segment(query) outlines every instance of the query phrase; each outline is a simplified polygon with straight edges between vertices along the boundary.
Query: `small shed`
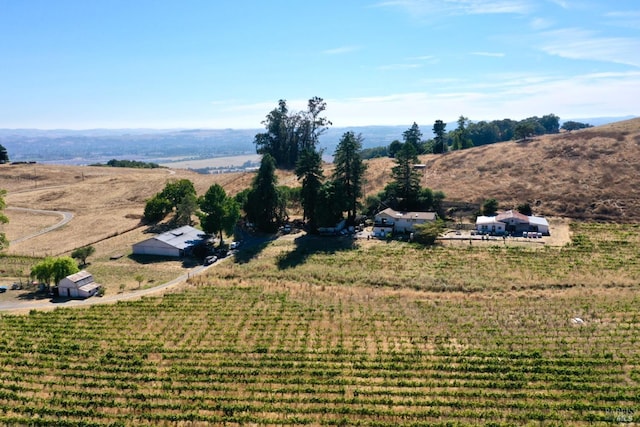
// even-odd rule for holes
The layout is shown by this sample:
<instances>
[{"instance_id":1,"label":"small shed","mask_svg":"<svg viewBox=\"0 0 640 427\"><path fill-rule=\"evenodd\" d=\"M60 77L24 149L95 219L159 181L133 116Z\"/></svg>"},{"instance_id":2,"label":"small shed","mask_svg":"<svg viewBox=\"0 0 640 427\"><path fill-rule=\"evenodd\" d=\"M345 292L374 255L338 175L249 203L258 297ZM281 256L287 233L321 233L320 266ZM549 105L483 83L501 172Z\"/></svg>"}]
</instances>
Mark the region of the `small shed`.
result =
<instances>
[{"instance_id":1,"label":"small shed","mask_svg":"<svg viewBox=\"0 0 640 427\"><path fill-rule=\"evenodd\" d=\"M60 297L83 298L87 298L96 294L102 286L95 282L93 276L88 271L83 270L79 272L68 276L61 280L58 285L58 293Z\"/></svg>"},{"instance_id":2,"label":"small shed","mask_svg":"<svg viewBox=\"0 0 640 427\"><path fill-rule=\"evenodd\" d=\"M185 226L159 234L141 242L136 243L132 246L133 254L142 255L152 255L172 257L181 257L190 251L193 247L204 243L206 236L202 231L190 226Z\"/></svg>"}]
</instances>

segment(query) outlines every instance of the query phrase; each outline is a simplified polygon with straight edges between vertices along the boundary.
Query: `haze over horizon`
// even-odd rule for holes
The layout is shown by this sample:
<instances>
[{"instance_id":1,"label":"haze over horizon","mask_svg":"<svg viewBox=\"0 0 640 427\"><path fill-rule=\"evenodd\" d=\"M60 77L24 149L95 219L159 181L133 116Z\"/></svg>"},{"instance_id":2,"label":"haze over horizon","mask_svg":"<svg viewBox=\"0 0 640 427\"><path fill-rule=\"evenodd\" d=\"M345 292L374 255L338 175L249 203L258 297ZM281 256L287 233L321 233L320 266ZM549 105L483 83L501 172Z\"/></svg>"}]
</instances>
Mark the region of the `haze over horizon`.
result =
<instances>
[{"instance_id":1,"label":"haze over horizon","mask_svg":"<svg viewBox=\"0 0 640 427\"><path fill-rule=\"evenodd\" d=\"M565 118L637 115L640 96L640 8L634 0L607 2L588 0L368 0L311 2L205 1L128 1L88 2L77 0L0 2L0 53L6 66L0 67L0 128L77 129L116 128L259 128L267 113L276 107L279 99L286 99L291 111L304 109L309 98L320 95L327 103L326 115L336 127L430 123L438 118L450 123L462 114L472 120L517 119L553 113Z\"/></svg>"}]
</instances>

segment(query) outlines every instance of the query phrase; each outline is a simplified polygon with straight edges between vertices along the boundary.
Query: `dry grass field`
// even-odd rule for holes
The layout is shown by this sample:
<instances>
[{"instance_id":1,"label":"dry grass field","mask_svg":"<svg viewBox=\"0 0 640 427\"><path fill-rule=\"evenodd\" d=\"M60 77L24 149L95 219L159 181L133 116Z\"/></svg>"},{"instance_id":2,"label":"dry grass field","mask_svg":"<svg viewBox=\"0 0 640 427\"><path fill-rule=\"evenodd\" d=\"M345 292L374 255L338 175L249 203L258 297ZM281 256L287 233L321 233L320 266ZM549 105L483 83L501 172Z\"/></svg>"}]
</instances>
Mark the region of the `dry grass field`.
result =
<instances>
[{"instance_id":1,"label":"dry grass field","mask_svg":"<svg viewBox=\"0 0 640 427\"><path fill-rule=\"evenodd\" d=\"M618 152L602 153L617 144L628 151L625 159L634 159L638 121L630 128L603 128L520 143L506 143L438 157L426 156L428 186L442 190L453 200L479 201L481 191L506 203L521 203L519 183L525 187L538 212L568 217L552 221L557 232L543 244L506 244L499 240L470 245L464 241L426 248L406 243L312 237L301 233L248 248L163 295L81 309L64 308L18 315L0 313L0 425L111 426L305 425L418 426L478 425L505 426L602 426L637 422L640 417L640 234L634 202L627 200L617 222L593 223L569 218L600 218L603 193L620 204L624 188L635 184L634 163L623 162ZM67 253L79 245L94 244L96 251L89 268L111 293L138 288L133 276L143 274L146 288L186 271L181 261L139 263L126 256L132 244L148 236L139 222L145 199L162 189L168 179L191 178L200 194L217 181L233 194L249 185L252 174L198 175L184 171L17 165L0 167L0 188L8 189L8 205L74 212L74 219L59 230L11 246L9 256L0 258L3 277L24 276L39 255ZM6 211L13 221L3 229L13 239L59 220L55 217ZM369 163L369 192L383 188L392 163L384 158ZM590 178L583 190L591 210L571 212L559 208L571 200L573 184ZM292 174L281 174L281 184L294 185ZM535 179L525 174L538 161ZM515 161L511 167L495 165L508 159ZM585 152L600 156L590 163ZM619 169L608 182L601 178Z\"/></svg>"},{"instance_id":2,"label":"dry grass field","mask_svg":"<svg viewBox=\"0 0 640 427\"><path fill-rule=\"evenodd\" d=\"M572 245L541 250L500 246L463 248L445 247L426 249L398 242L355 242L350 239L307 238L300 234L240 253L236 261L221 264L165 296L84 309L60 309L50 312L0 316L0 425L113 426L275 426L279 425L444 426L452 425L533 426L550 425L597 426L636 422L640 413L640 317L638 313L640 273L640 236L635 225L575 224Z\"/></svg>"}]
</instances>

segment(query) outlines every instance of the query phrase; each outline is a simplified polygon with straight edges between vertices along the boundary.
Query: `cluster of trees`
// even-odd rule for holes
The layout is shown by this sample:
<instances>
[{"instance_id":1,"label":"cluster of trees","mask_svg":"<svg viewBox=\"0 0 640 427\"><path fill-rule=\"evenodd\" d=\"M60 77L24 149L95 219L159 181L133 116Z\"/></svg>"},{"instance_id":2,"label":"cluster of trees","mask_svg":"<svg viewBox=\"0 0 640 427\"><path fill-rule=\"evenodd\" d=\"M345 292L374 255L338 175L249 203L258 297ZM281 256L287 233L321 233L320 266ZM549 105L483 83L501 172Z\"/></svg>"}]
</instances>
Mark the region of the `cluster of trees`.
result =
<instances>
[{"instance_id":1,"label":"cluster of trees","mask_svg":"<svg viewBox=\"0 0 640 427\"><path fill-rule=\"evenodd\" d=\"M499 202L495 198L491 198L486 200L482 203L481 210L480 214L487 216L493 216L497 214L499 207ZM532 207L529 203L525 202L517 206L516 209L519 213L529 216L533 215Z\"/></svg>"},{"instance_id":2,"label":"cluster of trees","mask_svg":"<svg viewBox=\"0 0 640 427\"><path fill-rule=\"evenodd\" d=\"M362 137L351 132L346 132L342 137L334 154L334 170L331 176L325 177L322 165L322 152L315 147L306 147L299 155L295 165L295 173L301 183L300 193L296 195L303 212L303 221L306 221L308 229L314 231L321 227L332 227L343 218L345 213L349 223L354 223L363 191L365 165L361 157ZM259 170L249 190L242 197L242 206L249 220L259 229L268 232L275 231L287 218L286 209L289 197L295 193L283 187L278 187L276 173L276 161L272 153L266 152L263 156Z\"/></svg>"},{"instance_id":3,"label":"cluster of trees","mask_svg":"<svg viewBox=\"0 0 640 427\"><path fill-rule=\"evenodd\" d=\"M540 117L534 116L523 120L517 121L509 119L473 122L461 115L458 120L456 129L446 132L446 124L440 120L436 120L432 130L435 137L424 140L417 124L414 122L410 129L403 133L404 142L410 141L414 146L418 154L441 153L453 150L458 150L517 139L525 139L533 136L558 133L560 129L568 131L592 127L588 124L572 121L567 121L560 127L560 118L554 114L550 114ZM363 158L386 157L394 157L403 142L395 140L387 147L375 147L363 151Z\"/></svg>"},{"instance_id":4,"label":"cluster of trees","mask_svg":"<svg viewBox=\"0 0 640 427\"><path fill-rule=\"evenodd\" d=\"M278 107L271 111L262 123L267 131L256 135L254 141L256 145L258 154L270 154L273 158L277 167L284 169L292 169L296 166L298 159L302 153L309 150L313 151L317 149L320 135L331 125L330 121L320 115L326 110L326 104L322 98L314 97L309 100L307 110L300 112L290 112L285 100L279 100Z\"/></svg>"},{"instance_id":5,"label":"cluster of trees","mask_svg":"<svg viewBox=\"0 0 640 427\"><path fill-rule=\"evenodd\" d=\"M212 185L203 196L197 197L196 189L191 181L187 179L181 179L166 184L164 189L146 202L144 213L145 220L154 223L162 220L170 213L175 213L172 222L177 225L187 225L192 223L192 218L194 214L198 216L203 231L208 234L219 235L221 244L223 244L223 233L232 234L236 223L240 217L240 207L234 198L228 196L223 188L218 184Z\"/></svg>"},{"instance_id":6,"label":"cluster of trees","mask_svg":"<svg viewBox=\"0 0 640 427\"><path fill-rule=\"evenodd\" d=\"M187 179L181 179L166 184L164 189L152 197L145 205L144 214L145 219L150 222L157 222L165 218L171 212L175 212L174 222L179 225L186 225L191 223L191 217L195 213L197 206L196 190L192 182Z\"/></svg>"},{"instance_id":7,"label":"cluster of trees","mask_svg":"<svg viewBox=\"0 0 640 427\"><path fill-rule=\"evenodd\" d=\"M566 121L561 127L561 129L568 131L578 130L581 129L593 127L592 126L591 124L573 121Z\"/></svg>"},{"instance_id":8,"label":"cluster of trees","mask_svg":"<svg viewBox=\"0 0 640 427\"><path fill-rule=\"evenodd\" d=\"M230 235L243 210L248 221L261 231L274 232L288 219L287 208L292 204L298 205L309 230L313 232L323 227L332 227L345 218L348 224L354 224L362 206L361 201L364 194L364 175L366 168L362 154L362 136L350 131L343 133L334 153L334 167L331 175L325 176L322 164L322 151L318 149L318 136L330 125L330 121L321 115L327 106L321 98L316 97L309 100L307 112L290 113L284 100L280 100L277 107L268 114L264 122L267 131L255 136L256 149L262 156L259 169L250 187L230 198L221 186L214 184L204 196L198 198L192 183L187 180L173 181L146 203L145 218L151 222L162 220L171 212L175 212L174 222L190 221L193 212L199 217L203 230L210 234L218 234L222 240L223 232ZM400 210L436 210L440 212L445 195L422 187L420 182L421 172L415 167L423 147L422 135L416 123L403 134L404 143L393 143L396 164L392 170L392 180L379 195L367 198L366 211L373 213L382 208L389 207ZM299 189L278 186L277 168L293 169L301 185ZM433 128L436 135L433 144L436 150L445 151L447 146L445 123L437 120ZM470 145L462 123L456 138L462 146Z\"/></svg>"},{"instance_id":9,"label":"cluster of trees","mask_svg":"<svg viewBox=\"0 0 640 427\"><path fill-rule=\"evenodd\" d=\"M295 163L295 172L301 184L299 198L305 220L310 231L333 226L345 217L349 224L353 224L360 209L363 195L365 165L363 161L362 136L346 131L338 143L334 156L334 169L331 176L325 178L322 166L322 152L317 149L315 144L303 147L298 153ZM392 180L379 195L367 197L365 212L370 215L385 207L407 211L436 210L442 213L442 205L445 195L441 192L421 187L421 171L415 166L419 163L418 156L424 149L424 142L418 125L414 123L412 127L403 133L403 142L394 141L388 150L393 153L396 163L392 170ZM255 223L258 228L267 231L275 230L286 215L286 200L284 192L277 187L275 172L277 166L278 146L271 147L261 143L262 139L256 137L257 152L263 153L262 164L251 189L244 200L243 207L249 220ZM435 138L431 143L432 151L443 152L448 149L444 123L438 119L434 125ZM466 118L455 134L457 143L464 147L472 145L465 131ZM428 242L440 228L439 223L419 233ZM276 111L284 112L285 101L280 101L280 108L269 113L265 122L271 124ZM322 99L314 98L309 105L315 105L312 101ZM329 120L323 119L325 127ZM285 162L285 168L291 164Z\"/></svg>"},{"instance_id":10,"label":"cluster of trees","mask_svg":"<svg viewBox=\"0 0 640 427\"><path fill-rule=\"evenodd\" d=\"M40 283L44 283L49 289L52 283L56 285L67 276L78 272L79 270L77 263L70 257L65 256L56 258L48 257L36 264L32 269L30 273L30 278L37 279Z\"/></svg>"},{"instance_id":11,"label":"cluster of trees","mask_svg":"<svg viewBox=\"0 0 640 427\"><path fill-rule=\"evenodd\" d=\"M382 207L390 207L396 210L405 211L428 211L432 210L438 212L443 217L442 203L445 198L444 192L438 191L433 191L429 188L421 186L421 171L415 166L419 164L417 149L412 139L414 132L404 132L405 142L401 144L394 157L395 166L391 170L392 181L385 187L383 191L374 196L367 197L366 204L366 212L371 216Z\"/></svg>"},{"instance_id":12,"label":"cluster of trees","mask_svg":"<svg viewBox=\"0 0 640 427\"><path fill-rule=\"evenodd\" d=\"M147 162L132 160L124 160L110 159L106 164L106 166L113 167L130 168L134 168L153 169L162 167L159 164L151 162ZM104 164L98 163L97 164L93 164L90 166L105 166Z\"/></svg>"}]
</instances>

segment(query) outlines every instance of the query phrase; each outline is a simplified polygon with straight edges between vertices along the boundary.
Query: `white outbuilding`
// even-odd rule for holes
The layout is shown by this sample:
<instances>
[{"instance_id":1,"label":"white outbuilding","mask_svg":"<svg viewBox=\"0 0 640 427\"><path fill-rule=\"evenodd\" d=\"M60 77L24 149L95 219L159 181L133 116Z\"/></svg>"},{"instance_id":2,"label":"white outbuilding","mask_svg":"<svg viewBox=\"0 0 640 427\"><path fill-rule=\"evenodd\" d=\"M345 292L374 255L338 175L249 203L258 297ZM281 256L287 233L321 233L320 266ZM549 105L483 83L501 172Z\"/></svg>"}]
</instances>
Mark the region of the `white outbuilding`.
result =
<instances>
[{"instance_id":1,"label":"white outbuilding","mask_svg":"<svg viewBox=\"0 0 640 427\"><path fill-rule=\"evenodd\" d=\"M133 245L133 254L140 255L152 255L172 257L180 257L186 254L195 246L202 244L207 237L202 231L190 226L184 226L152 237L148 239Z\"/></svg>"},{"instance_id":2,"label":"white outbuilding","mask_svg":"<svg viewBox=\"0 0 640 427\"><path fill-rule=\"evenodd\" d=\"M434 222L437 218L437 214L434 212L406 212L396 211L390 208L388 208L376 214L374 220L374 236L383 237L390 232L399 233L409 233L415 231L414 226L428 222Z\"/></svg>"},{"instance_id":3,"label":"white outbuilding","mask_svg":"<svg viewBox=\"0 0 640 427\"><path fill-rule=\"evenodd\" d=\"M479 233L484 234L504 234L506 224L496 219L496 216L478 216L476 220L476 229Z\"/></svg>"},{"instance_id":4,"label":"white outbuilding","mask_svg":"<svg viewBox=\"0 0 640 427\"><path fill-rule=\"evenodd\" d=\"M478 216L476 220L476 229L479 233L486 234L495 234L500 235L506 233L514 235L518 235L525 233L533 232L548 236L550 233L549 228L549 224L546 218L537 216L528 216L512 210L510 210L494 216Z\"/></svg>"},{"instance_id":5,"label":"white outbuilding","mask_svg":"<svg viewBox=\"0 0 640 427\"><path fill-rule=\"evenodd\" d=\"M89 272L82 270L80 272L67 276L58 283L58 295L62 297L79 298L87 298L96 294L102 286L95 282L93 276Z\"/></svg>"}]
</instances>

